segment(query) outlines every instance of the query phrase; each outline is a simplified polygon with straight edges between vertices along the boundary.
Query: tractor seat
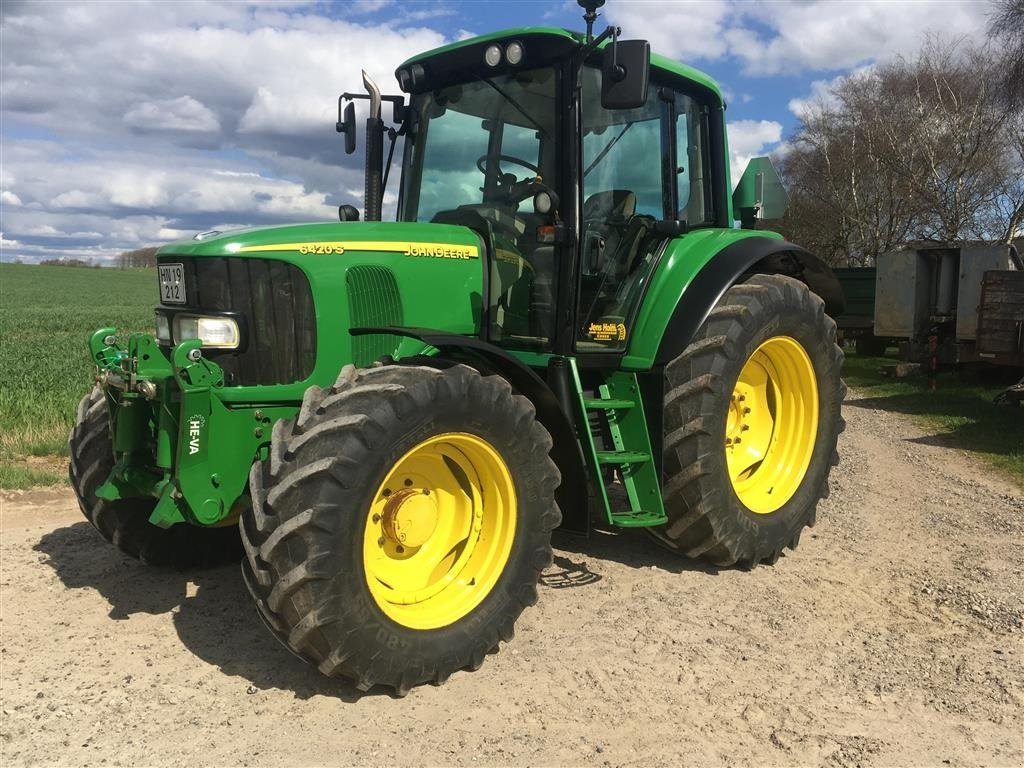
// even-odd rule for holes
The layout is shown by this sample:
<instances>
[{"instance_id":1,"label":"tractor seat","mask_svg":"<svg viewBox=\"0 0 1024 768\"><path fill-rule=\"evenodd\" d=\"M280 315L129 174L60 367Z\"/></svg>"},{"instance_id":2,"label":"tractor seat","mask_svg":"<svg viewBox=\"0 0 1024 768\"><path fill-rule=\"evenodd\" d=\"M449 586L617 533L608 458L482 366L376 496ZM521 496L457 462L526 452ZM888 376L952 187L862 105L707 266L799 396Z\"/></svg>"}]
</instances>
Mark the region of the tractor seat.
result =
<instances>
[{"instance_id":1,"label":"tractor seat","mask_svg":"<svg viewBox=\"0 0 1024 768\"><path fill-rule=\"evenodd\" d=\"M582 218L585 224L591 222L598 223L617 220L623 221L634 215L636 207L636 194L629 190L615 189L592 194L584 203L582 213Z\"/></svg>"},{"instance_id":2,"label":"tractor seat","mask_svg":"<svg viewBox=\"0 0 1024 768\"><path fill-rule=\"evenodd\" d=\"M630 220L634 217L636 208L636 194L630 190L616 189L592 194L584 203L582 212L583 228L583 256L585 268L590 274L602 271L606 257L617 251L623 238L626 234Z\"/></svg>"}]
</instances>

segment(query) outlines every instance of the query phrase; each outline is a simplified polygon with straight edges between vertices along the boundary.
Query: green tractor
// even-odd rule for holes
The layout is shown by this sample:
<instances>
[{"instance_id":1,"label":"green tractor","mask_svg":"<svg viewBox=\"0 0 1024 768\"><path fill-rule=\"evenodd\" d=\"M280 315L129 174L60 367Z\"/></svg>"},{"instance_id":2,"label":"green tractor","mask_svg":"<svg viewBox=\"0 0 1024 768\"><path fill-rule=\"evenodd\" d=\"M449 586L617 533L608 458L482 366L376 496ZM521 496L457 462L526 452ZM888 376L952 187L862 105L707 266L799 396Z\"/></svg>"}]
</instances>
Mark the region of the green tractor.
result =
<instances>
[{"instance_id":1,"label":"green tractor","mask_svg":"<svg viewBox=\"0 0 1024 768\"><path fill-rule=\"evenodd\" d=\"M363 691L378 683L399 692L481 665L536 597L540 574L552 561L551 534L557 528L585 535L595 517L607 526L645 529L666 548L722 566L773 563L814 520L836 453L844 391L834 321L843 297L833 273L812 254L758 226L785 198L769 165L758 161L731 196L723 97L708 75L651 53L646 41L618 40L618 29L591 32L600 0L583 0L587 32L527 27L465 40L411 58L396 70L402 96L383 95L364 73L367 94L341 96L338 125L350 153L356 145L354 99L367 99L365 222L352 206L341 206L339 222L208 233L160 249L155 334L96 330L89 343L98 385L82 402L71 438L70 478L87 519L119 549L148 563L179 567L216 563L244 551L243 575L263 619L280 642L326 675L347 677ZM396 222L380 218L394 144L403 145ZM380 117L384 101L393 107L392 126Z\"/></svg>"}]
</instances>

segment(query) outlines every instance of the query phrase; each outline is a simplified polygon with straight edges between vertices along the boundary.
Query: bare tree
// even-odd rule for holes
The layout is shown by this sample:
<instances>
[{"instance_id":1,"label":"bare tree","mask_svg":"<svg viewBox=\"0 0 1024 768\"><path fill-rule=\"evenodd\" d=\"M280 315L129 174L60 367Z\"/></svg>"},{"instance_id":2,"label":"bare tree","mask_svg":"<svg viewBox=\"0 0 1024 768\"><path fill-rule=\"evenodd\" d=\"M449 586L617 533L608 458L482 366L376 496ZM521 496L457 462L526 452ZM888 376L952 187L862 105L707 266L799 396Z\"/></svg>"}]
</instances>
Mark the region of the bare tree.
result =
<instances>
[{"instance_id":1,"label":"bare tree","mask_svg":"<svg viewBox=\"0 0 1024 768\"><path fill-rule=\"evenodd\" d=\"M1020 110L1007 101L1001 86L1002 56L991 49L931 38L914 59L900 59L839 80L827 97L807 108L780 164L792 194L791 210L781 224L785 234L837 264L868 264L880 253L912 240L955 241L1009 237L1019 229L1024 212L1024 135Z\"/></svg>"},{"instance_id":2,"label":"bare tree","mask_svg":"<svg viewBox=\"0 0 1024 768\"><path fill-rule=\"evenodd\" d=\"M995 0L992 13L989 18L989 34L1001 55L1003 72L1002 83L1005 97L1013 105L1020 107L1024 106L1024 0Z\"/></svg>"}]
</instances>

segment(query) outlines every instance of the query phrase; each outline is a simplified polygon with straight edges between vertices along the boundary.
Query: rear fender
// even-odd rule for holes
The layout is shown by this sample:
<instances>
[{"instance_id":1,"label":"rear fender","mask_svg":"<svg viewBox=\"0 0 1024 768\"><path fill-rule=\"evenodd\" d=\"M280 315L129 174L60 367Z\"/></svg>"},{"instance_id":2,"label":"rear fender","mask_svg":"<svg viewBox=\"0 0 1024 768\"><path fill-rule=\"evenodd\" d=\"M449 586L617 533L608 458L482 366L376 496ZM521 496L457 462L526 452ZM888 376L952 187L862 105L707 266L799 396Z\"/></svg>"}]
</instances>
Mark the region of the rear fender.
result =
<instances>
[{"instance_id":1,"label":"rear fender","mask_svg":"<svg viewBox=\"0 0 1024 768\"><path fill-rule=\"evenodd\" d=\"M783 274L802 281L825 302L825 312L834 318L842 312L845 302L841 286L831 269L819 258L795 244L773 237L753 236L738 240L720 250L700 269L685 288L665 328L653 362L655 366L663 366L682 353L715 306L727 290L746 276L754 274Z\"/></svg>"}]
</instances>

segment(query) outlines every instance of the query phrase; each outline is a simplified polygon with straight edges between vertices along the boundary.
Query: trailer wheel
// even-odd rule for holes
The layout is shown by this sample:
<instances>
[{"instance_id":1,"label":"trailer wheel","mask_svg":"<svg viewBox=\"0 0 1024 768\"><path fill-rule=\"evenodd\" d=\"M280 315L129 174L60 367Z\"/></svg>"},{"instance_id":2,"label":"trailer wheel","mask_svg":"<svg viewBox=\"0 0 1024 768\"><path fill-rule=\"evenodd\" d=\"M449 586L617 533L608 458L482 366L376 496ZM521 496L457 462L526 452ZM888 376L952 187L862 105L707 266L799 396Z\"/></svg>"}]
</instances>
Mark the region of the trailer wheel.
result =
<instances>
[{"instance_id":1,"label":"trailer wheel","mask_svg":"<svg viewBox=\"0 0 1024 768\"><path fill-rule=\"evenodd\" d=\"M803 527L814 524L817 504L828 492L828 475L838 460L836 441L844 426L840 411L846 388L841 379L842 352L835 343L836 323L824 313L824 302L799 281L779 275L757 275L727 290L685 351L666 367L664 494L668 523L651 532L664 544L691 557L701 557L721 566L739 564L751 567L762 561L774 562L785 547L796 547Z\"/></svg>"},{"instance_id":2,"label":"trailer wheel","mask_svg":"<svg viewBox=\"0 0 1024 768\"><path fill-rule=\"evenodd\" d=\"M308 389L298 418L275 424L269 459L253 467L249 480L253 506L239 521L247 557L243 563L244 578L268 627L289 649L328 676L346 676L364 691L379 683L401 695L422 682L441 683L457 670L479 668L488 653L513 637L513 625L525 607L536 602L539 574L551 561L550 532L561 522L554 496L560 474L548 454L553 444L527 399L514 393L506 381L459 364L443 370L423 366L381 365L366 370L347 366L333 387Z\"/></svg>"},{"instance_id":3,"label":"trailer wheel","mask_svg":"<svg viewBox=\"0 0 1024 768\"><path fill-rule=\"evenodd\" d=\"M887 339L877 337L873 335L859 336L855 341L855 350L858 356L867 356L876 357L884 355L888 347Z\"/></svg>"},{"instance_id":4,"label":"trailer wheel","mask_svg":"<svg viewBox=\"0 0 1024 768\"><path fill-rule=\"evenodd\" d=\"M165 530L148 522L157 500L149 498L133 498L111 501L98 498L95 491L108 477L114 465L114 460L106 399L100 387L95 387L79 404L76 422L69 437L69 480L85 517L105 538L124 553L149 565L179 568L211 566L238 559L241 550L236 527L203 528L181 523Z\"/></svg>"}]
</instances>

